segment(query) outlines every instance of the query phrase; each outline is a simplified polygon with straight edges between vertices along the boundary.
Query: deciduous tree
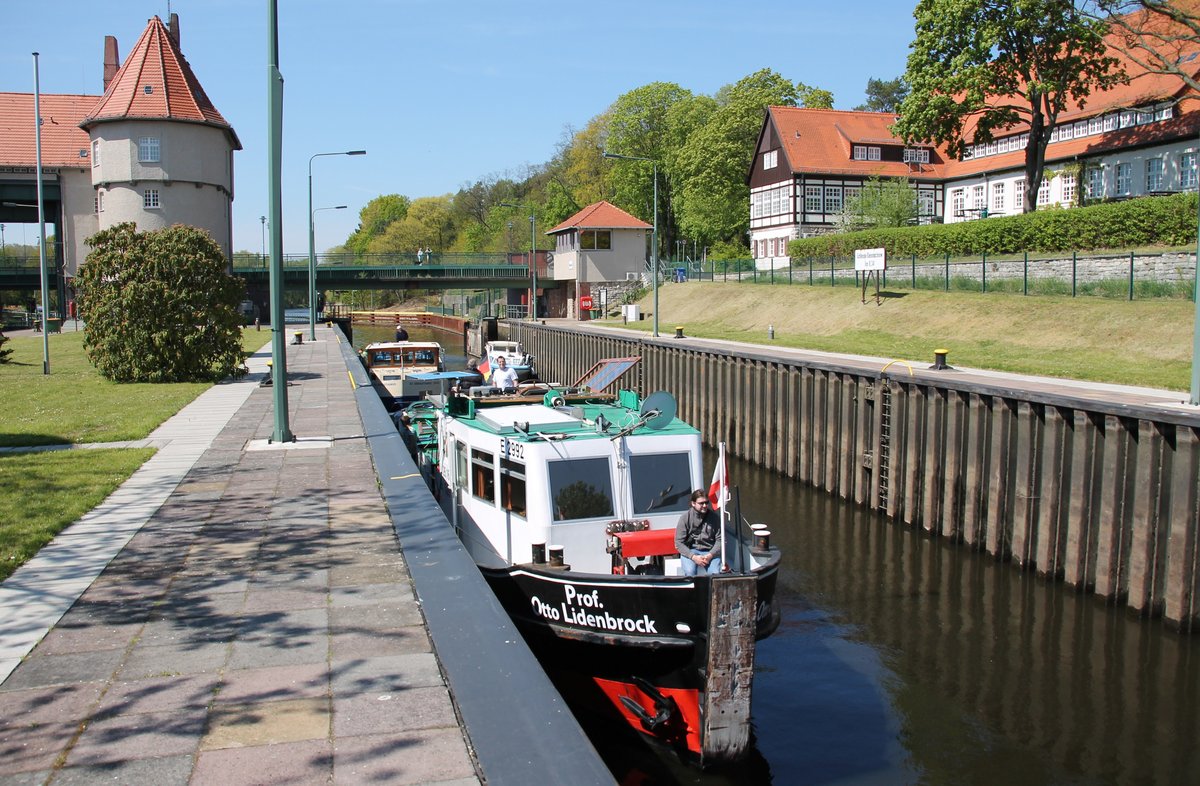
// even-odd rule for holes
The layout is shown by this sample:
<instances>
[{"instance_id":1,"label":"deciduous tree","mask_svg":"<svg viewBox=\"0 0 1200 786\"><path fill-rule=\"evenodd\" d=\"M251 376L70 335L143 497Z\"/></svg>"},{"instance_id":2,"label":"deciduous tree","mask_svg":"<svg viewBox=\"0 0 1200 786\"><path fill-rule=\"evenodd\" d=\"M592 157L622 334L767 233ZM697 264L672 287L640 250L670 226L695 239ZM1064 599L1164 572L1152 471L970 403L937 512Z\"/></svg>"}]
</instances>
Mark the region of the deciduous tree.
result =
<instances>
[{"instance_id":1,"label":"deciduous tree","mask_svg":"<svg viewBox=\"0 0 1200 786\"><path fill-rule=\"evenodd\" d=\"M1104 21L1083 14L1072 0L920 0L915 11L916 31L904 78L912 89L901 105L895 133L903 139L946 144L952 155L961 156L969 143L992 141L998 131L1028 127L1029 141L1025 151L1025 190L1022 197L1025 212L1035 209L1035 197L1043 176L1045 150L1061 112L1073 102L1081 107L1093 91L1104 90L1127 79L1116 58L1108 52L1103 38L1107 28Z\"/></svg>"},{"instance_id":2,"label":"deciduous tree","mask_svg":"<svg viewBox=\"0 0 1200 786\"><path fill-rule=\"evenodd\" d=\"M171 382L216 380L239 372L245 357L241 344L242 317L238 309L246 291L243 282L228 273L222 250L205 231L182 225L139 233L133 223L123 223L90 236L91 250L75 281L85 322L84 352L103 377L119 382Z\"/></svg>"},{"instance_id":3,"label":"deciduous tree","mask_svg":"<svg viewBox=\"0 0 1200 786\"><path fill-rule=\"evenodd\" d=\"M855 111L888 112L897 112L909 90L902 76L891 80L884 80L869 78L865 91L867 99L865 103L856 107Z\"/></svg>"}]
</instances>

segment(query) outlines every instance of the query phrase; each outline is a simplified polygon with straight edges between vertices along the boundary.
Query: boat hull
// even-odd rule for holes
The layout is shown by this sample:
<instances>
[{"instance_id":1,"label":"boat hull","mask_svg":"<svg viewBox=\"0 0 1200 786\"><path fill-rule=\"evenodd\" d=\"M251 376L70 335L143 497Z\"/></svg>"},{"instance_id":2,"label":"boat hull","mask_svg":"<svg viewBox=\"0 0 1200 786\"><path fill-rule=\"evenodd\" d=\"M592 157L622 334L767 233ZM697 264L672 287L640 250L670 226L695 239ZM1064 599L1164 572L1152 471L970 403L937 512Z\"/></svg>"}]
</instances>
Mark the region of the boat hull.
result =
<instances>
[{"instance_id":1,"label":"boat hull","mask_svg":"<svg viewBox=\"0 0 1200 786\"><path fill-rule=\"evenodd\" d=\"M767 636L779 625L779 611L774 599L779 554L775 550L762 568L744 576L602 576L528 565L479 568L552 679L574 707L584 709L624 723L705 766L738 760L749 746L749 703L755 640Z\"/></svg>"}]
</instances>

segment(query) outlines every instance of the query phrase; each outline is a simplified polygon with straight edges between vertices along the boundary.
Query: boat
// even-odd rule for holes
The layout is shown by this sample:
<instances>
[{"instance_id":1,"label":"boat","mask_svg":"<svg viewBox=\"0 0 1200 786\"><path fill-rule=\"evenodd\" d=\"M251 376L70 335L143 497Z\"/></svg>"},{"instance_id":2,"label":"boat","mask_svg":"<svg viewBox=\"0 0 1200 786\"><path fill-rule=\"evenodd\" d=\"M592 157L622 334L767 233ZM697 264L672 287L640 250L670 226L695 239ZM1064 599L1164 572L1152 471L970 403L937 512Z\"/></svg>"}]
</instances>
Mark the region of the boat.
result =
<instances>
[{"instance_id":1,"label":"boat","mask_svg":"<svg viewBox=\"0 0 1200 786\"><path fill-rule=\"evenodd\" d=\"M764 532L725 523L726 572L712 576L683 576L673 530L694 489L705 488L700 432L675 416L676 403L669 393L655 393L642 401L633 391L603 392L598 387L621 374L603 361L589 378L594 384L563 388L528 383L509 395L489 390L435 395L406 409L401 432L474 562L572 708L601 712L705 766L737 761L750 750L750 704L755 642L776 630L781 615L774 597L780 554ZM613 359L632 365L638 358Z\"/></svg>"},{"instance_id":2,"label":"boat","mask_svg":"<svg viewBox=\"0 0 1200 786\"><path fill-rule=\"evenodd\" d=\"M507 365L517 372L518 380L523 382L536 379L537 375L533 356L525 352L520 342L503 340L495 340L485 344L482 360L486 361L489 368L494 369L498 358L504 357Z\"/></svg>"},{"instance_id":3,"label":"boat","mask_svg":"<svg viewBox=\"0 0 1200 786\"><path fill-rule=\"evenodd\" d=\"M423 373L443 371L444 367L442 347L437 342L417 341L373 342L364 347L360 354L375 389L389 409L394 409L442 389L438 382L416 376Z\"/></svg>"}]
</instances>

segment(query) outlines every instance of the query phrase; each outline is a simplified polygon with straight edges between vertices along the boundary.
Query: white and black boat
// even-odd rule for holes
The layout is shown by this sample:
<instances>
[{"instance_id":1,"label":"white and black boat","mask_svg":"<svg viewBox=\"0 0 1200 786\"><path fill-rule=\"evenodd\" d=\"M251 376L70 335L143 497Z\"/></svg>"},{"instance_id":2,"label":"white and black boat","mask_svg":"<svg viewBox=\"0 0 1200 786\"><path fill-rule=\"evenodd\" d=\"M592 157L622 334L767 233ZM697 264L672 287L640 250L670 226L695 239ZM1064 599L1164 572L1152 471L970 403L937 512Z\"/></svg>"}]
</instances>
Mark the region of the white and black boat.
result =
<instances>
[{"instance_id":1,"label":"white and black boat","mask_svg":"<svg viewBox=\"0 0 1200 786\"><path fill-rule=\"evenodd\" d=\"M394 341L370 343L359 352L376 391L387 406L391 409L439 391L442 386L436 381L415 376L444 370L443 351L441 345L430 341Z\"/></svg>"},{"instance_id":2,"label":"white and black boat","mask_svg":"<svg viewBox=\"0 0 1200 786\"><path fill-rule=\"evenodd\" d=\"M630 390L608 395L587 388L553 389L538 384L509 395L439 395L410 407L411 440L422 468L474 560L548 672L573 705L599 708L706 765L738 760L750 745L750 700L756 640L771 634L780 622L774 594L780 555L764 533L725 524L725 573L713 576L684 576L674 542L674 528L694 489L706 488L699 431L675 417L675 401L668 393L657 393L642 401ZM600 365L592 380L614 379L621 372Z\"/></svg>"}]
</instances>

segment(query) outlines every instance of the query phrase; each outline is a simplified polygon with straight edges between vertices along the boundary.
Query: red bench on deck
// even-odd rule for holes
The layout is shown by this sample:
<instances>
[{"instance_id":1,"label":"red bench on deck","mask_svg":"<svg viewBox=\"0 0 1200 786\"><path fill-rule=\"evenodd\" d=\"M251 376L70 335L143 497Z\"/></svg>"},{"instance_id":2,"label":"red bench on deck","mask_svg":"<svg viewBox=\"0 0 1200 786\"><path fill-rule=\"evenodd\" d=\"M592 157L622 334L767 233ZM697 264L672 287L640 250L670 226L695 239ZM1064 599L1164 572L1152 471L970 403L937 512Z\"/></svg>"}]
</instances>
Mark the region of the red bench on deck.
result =
<instances>
[{"instance_id":1,"label":"red bench on deck","mask_svg":"<svg viewBox=\"0 0 1200 786\"><path fill-rule=\"evenodd\" d=\"M675 530L671 529L652 529L636 531L614 533L614 537L619 540L621 549L621 556L626 559L637 557L672 556L677 556L674 540Z\"/></svg>"}]
</instances>

